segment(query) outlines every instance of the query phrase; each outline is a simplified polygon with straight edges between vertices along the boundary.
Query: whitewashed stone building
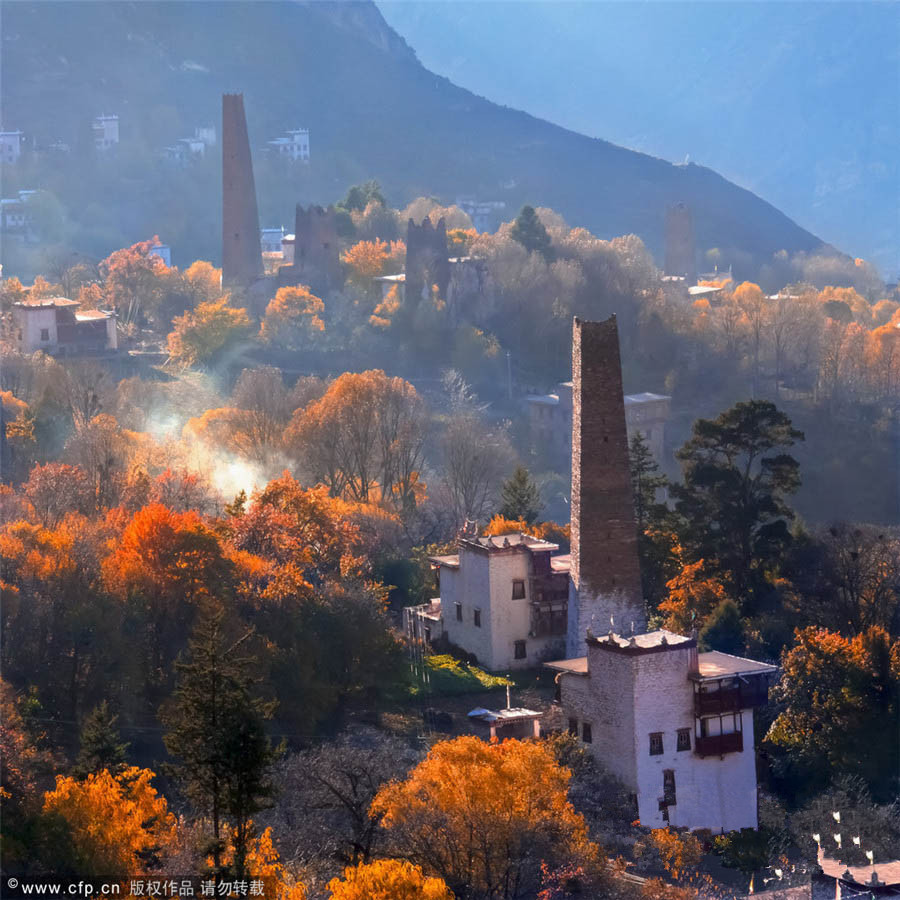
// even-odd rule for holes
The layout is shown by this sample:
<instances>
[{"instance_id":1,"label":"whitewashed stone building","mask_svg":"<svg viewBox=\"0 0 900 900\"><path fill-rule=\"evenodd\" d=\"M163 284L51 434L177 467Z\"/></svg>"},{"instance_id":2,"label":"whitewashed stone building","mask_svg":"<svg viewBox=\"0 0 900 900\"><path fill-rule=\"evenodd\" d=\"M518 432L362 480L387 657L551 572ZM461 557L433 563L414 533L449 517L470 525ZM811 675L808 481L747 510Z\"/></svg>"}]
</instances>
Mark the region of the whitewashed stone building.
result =
<instances>
[{"instance_id":1,"label":"whitewashed stone building","mask_svg":"<svg viewBox=\"0 0 900 900\"><path fill-rule=\"evenodd\" d=\"M653 829L671 826L720 832L757 827L757 787L753 727L753 708L766 703L773 666L719 652L697 653L697 640L662 630L626 637L611 632L603 638L587 637L587 656L546 663L557 672L558 699L570 730L601 765L623 782L636 796L640 823Z\"/></svg>"}]
</instances>

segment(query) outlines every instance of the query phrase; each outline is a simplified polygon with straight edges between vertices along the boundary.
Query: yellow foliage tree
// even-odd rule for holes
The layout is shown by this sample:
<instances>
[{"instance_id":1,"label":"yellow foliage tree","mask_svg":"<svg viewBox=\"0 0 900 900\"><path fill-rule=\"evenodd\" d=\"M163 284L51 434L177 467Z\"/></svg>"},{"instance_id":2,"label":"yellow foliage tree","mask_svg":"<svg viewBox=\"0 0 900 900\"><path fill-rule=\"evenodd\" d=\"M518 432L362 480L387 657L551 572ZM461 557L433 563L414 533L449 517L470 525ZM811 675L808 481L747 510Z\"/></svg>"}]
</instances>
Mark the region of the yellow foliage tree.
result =
<instances>
[{"instance_id":1,"label":"yellow foliage tree","mask_svg":"<svg viewBox=\"0 0 900 900\"><path fill-rule=\"evenodd\" d=\"M310 292L308 287L302 285L281 287L267 306L260 328L259 339L265 343L277 344L292 349L301 349L307 345L311 335L324 332L324 323L320 315L324 312L324 304L322 300Z\"/></svg>"},{"instance_id":2,"label":"yellow foliage tree","mask_svg":"<svg viewBox=\"0 0 900 900\"><path fill-rule=\"evenodd\" d=\"M345 868L342 879L335 878L328 885L332 900L453 900L453 894L442 879L425 875L421 868L405 861L390 859L381 859L371 863Z\"/></svg>"},{"instance_id":3,"label":"yellow foliage tree","mask_svg":"<svg viewBox=\"0 0 900 900\"><path fill-rule=\"evenodd\" d=\"M267 827L264 831L249 839L245 863L246 871L251 879L266 881L269 891L274 888L271 900L306 900L308 894L303 884L297 881L287 872L273 841L271 827ZM233 841L230 841L228 850L222 857L223 864L228 867L233 861ZM208 864L213 865L213 859L209 856ZM266 896L271 896L267 891Z\"/></svg>"},{"instance_id":4,"label":"yellow foliage tree","mask_svg":"<svg viewBox=\"0 0 900 900\"><path fill-rule=\"evenodd\" d=\"M542 861L552 866L575 862L594 872L600 859L600 849L588 840L585 822L568 801L567 793L571 772L558 764L548 749L538 742L510 740L490 743L468 736L434 744L425 760L415 767L405 781L390 783L381 789L373 802L370 814L378 816L407 859L424 867L426 872L442 877L459 898L513 898L538 889Z\"/></svg>"},{"instance_id":5,"label":"yellow foliage tree","mask_svg":"<svg viewBox=\"0 0 900 900\"><path fill-rule=\"evenodd\" d=\"M155 776L151 770L129 767L116 777L104 770L80 781L71 777L57 776L55 789L44 795L44 812L61 816L67 824L76 856L81 866L93 875L106 878L119 878L148 869L148 860L159 859L174 842L176 833L176 819L168 810L165 798L159 796L150 783Z\"/></svg>"},{"instance_id":6,"label":"yellow foliage tree","mask_svg":"<svg viewBox=\"0 0 900 900\"><path fill-rule=\"evenodd\" d=\"M229 299L227 295L216 300L200 303L194 311L190 311L173 320L174 329L168 336L168 352L172 360L186 366L206 363L224 348L246 334L250 326L250 321L245 309L235 309L229 306Z\"/></svg>"}]
</instances>

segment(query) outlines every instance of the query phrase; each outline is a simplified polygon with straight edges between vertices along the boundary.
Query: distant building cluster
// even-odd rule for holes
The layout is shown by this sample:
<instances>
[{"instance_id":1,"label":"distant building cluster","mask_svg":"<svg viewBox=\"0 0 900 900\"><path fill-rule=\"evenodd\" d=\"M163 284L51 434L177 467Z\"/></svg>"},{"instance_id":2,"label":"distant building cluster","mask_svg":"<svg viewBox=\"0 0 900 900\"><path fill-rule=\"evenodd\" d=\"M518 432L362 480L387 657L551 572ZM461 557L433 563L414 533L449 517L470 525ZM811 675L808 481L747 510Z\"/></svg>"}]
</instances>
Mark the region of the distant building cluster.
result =
<instances>
[{"instance_id":1,"label":"distant building cluster","mask_svg":"<svg viewBox=\"0 0 900 900\"><path fill-rule=\"evenodd\" d=\"M269 152L281 158L286 158L293 162L309 162L310 156L309 129L294 129L286 132L284 136L268 141L266 146Z\"/></svg>"},{"instance_id":2,"label":"distant building cluster","mask_svg":"<svg viewBox=\"0 0 900 900\"><path fill-rule=\"evenodd\" d=\"M16 197L0 199L0 231L4 236L4 240L15 240L23 242L36 242L38 238L29 206L29 200L38 193L34 190L20 190Z\"/></svg>"},{"instance_id":3,"label":"distant building cluster","mask_svg":"<svg viewBox=\"0 0 900 900\"><path fill-rule=\"evenodd\" d=\"M119 144L119 119L118 115L104 115L96 116L92 125L95 148L99 151L105 152L115 147Z\"/></svg>"},{"instance_id":4,"label":"distant building cluster","mask_svg":"<svg viewBox=\"0 0 900 900\"><path fill-rule=\"evenodd\" d=\"M180 138L172 145L165 148L165 156L170 161L183 165L192 160L204 158L208 149L216 145L216 129L211 126L196 127L193 137Z\"/></svg>"}]
</instances>

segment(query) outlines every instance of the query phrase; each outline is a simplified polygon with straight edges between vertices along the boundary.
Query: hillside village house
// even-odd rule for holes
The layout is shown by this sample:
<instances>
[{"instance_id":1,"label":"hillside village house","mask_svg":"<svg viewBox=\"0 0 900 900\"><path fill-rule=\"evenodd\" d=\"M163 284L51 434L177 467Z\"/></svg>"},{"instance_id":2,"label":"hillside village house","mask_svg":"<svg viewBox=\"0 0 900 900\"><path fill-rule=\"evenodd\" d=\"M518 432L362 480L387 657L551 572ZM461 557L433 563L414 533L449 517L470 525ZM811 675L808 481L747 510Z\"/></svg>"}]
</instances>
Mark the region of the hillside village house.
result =
<instances>
[{"instance_id":1,"label":"hillside village house","mask_svg":"<svg viewBox=\"0 0 900 900\"><path fill-rule=\"evenodd\" d=\"M24 133L18 130L13 131L0 131L0 162L7 164L15 164L21 156L24 143Z\"/></svg>"},{"instance_id":2,"label":"hillside village house","mask_svg":"<svg viewBox=\"0 0 900 900\"><path fill-rule=\"evenodd\" d=\"M115 352L117 347L116 314L111 311L79 309L79 301L60 297L21 300L13 304L14 334L17 348L21 353L29 354L39 350L61 356Z\"/></svg>"},{"instance_id":3,"label":"hillside village house","mask_svg":"<svg viewBox=\"0 0 900 900\"><path fill-rule=\"evenodd\" d=\"M94 139L96 150L105 151L119 144L119 119L118 115L101 115L94 118L92 126Z\"/></svg>"},{"instance_id":4,"label":"hillside village house","mask_svg":"<svg viewBox=\"0 0 900 900\"><path fill-rule=\"evenodd\" d=\"M587 751L636 795L640 823L649 828L681 827L721 832L757 827L757 788L753 730L753 709L767 702L769 682L777 667L719 652L698 653L696 637L686 637L662 630L625 637L610 631L606 637L587 637L587 656L546 663L557 672L558 699L571 733L579 738Z\"/></svg>"},{"instance_id":5,"label":"hillside village house","mask_svg":"<svg viewBox=\"0 0 900 900\"><path fill-rule=\"evenodd\" d=\"M559 383L555 392L544 395L531 395L527 397L531 438L534 446L545 448L557 456L568 455L571 451L573 401L572 396L573 381ZM665 439L665 426L670 414L671 397L648 392L624 396L626 426L630 442L635 432L640 432L644 437L655 459L660 462L664 457Z\"/></svg>"},{"instance_id":6,"label":"hillside village house","mask_svg":"<svg viewBox=\"0 0 900 900\"><path fill-rule=\"evenodd\" d=\"M309 129L294 129L286 132L286 135L267 142L267 146L271 152L295 162L299 161L309 162L310 156Z\"/></svg>"}]
</instances>

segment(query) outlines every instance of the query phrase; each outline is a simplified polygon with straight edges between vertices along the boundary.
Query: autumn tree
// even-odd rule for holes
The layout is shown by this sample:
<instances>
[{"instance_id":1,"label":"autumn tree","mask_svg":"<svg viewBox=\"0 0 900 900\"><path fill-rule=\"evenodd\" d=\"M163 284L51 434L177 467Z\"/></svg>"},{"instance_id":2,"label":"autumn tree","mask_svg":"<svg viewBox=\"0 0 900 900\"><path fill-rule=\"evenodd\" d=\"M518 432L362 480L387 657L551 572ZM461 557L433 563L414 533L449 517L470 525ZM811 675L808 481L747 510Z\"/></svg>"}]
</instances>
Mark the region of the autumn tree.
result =
<instances>
[{"instance_id":1,"label":"autumn tree","mask_svg":"<svg viewBox=\"0 0 900 900\"><path fill-rule=\"evenodd\" d=\"M126 765L126 755L128 744L122 741L117 726L118 716L112 713L105 699L86 718L80 730L80 746L76 764L72 771L73 776L83 779L105 770L114 776L119 775Z\"/></svg>"},{"instance_id":2,"label":"autumn tree","mask_svg":"<svg viewBox=\"0 0 900 900\"><path fill-rule=\"evenodd\" d=\"M479 898L513 898L530 896L541 882L541 863L582 862L593 866L599 859L599 849L587 840L584 821L573 809L566 796L570 775L540 743L510 740L491 744L471 736L434 744L425 760L413 769L407 780L384 786L371 806L403 856L429 873L442 877L460 900Z\"/></svg>"},{"instance_id":3,"label":"autumn tree","mask_svg":"<svg viewBox=\"0 0 900 900\"><path fill-rule=\"evenodd\" d=\"M188 366L208 364L226 349L248 334L251 322L245 309L230 307L228 295L219 299L200 303L196 308L173 320L174 330L167 336L169 357L178 364Z\"/></svg>"},{"instance_id":4,"label":"autumn tree","mask_svg":"<svg viewBox=\"0 0 900 900\"><path fill-rule=\"evenodd\" d=\"M397 241L388 242L377 238L370 241L360 241L348 248L342 255L342 260L348 268L348 280L356 287L367 290L372 288L374 278L388 273L388 269L399 269L400 263L405 255L405 243Z\"/></svg>"},{"instance_id":5,"label":"autumn tree","mask_svg":"<svg viewBox=\"0 0 900 900\"><path fill-rule=\"evenodd\" d=\"M53 528L68 514L73 512L86 515L94 510L96 501L95 490L84 471L79 466L72 466L61 463L49 463L33 467L26 482L22 487L23 494L32 506L39 521L48 528Z\"/></svg>"},{"instance_id":6,"label":"autumn tree","mask_svg":"<svg viewBox=\"0 0 900 900\"><path fill-rule=\"evenodd\" d=\"M454 896L443 879L425 875L421 867L402 860L382 859L345 869L342 878L334 878L328 885L331 900L453 900Z\"/></svg>"},{"instance_id":7,"label":"autumn tree","mask_svg":"<svg viewBox=\"0 0 900 900\"><path fill-rule=\"evenodd\" d=\"M68 826L79 873L106 879L121 879L138 872L152 871L158 867L175 838L176 819L168 810L166 800L158 795L151 782L155 775L149 769L125 768L117 777L103 770L82 780L58 775L55 788L44 796L44 813L61 817Z\"/></svg>"},{"instance_id":8,"label":"autumn tree","mask_svg":"<svg viewBox=\"0 0 900 900\"><path fill-rule=\"evenodd\" d=\"M505 481L501 490L501 498L502 504L499 511L500 515L510 519L522 519L530 525L536 521L542 507L540 490L528 471L524 466L518 465L510 477Z\"/></svg>"},{"instance_id":9,"label":"autumn tree","mask_svg":"<svg viewBox=\"0 0 900 900\"><path fill-rule=\"evenodd\" d=\"M379 370L360 373L344 373L332 383L322 398L297 412L284 438L302 467L319 483L326 485L334 496L345 496L359 501L382 500L405 510L413 508L422 489L419 479L423 459L427 414L424 404L412 385L400 378L390 378Z\"/></svg>"},{"instance_id":10,"label":"autumn tree","mask_svg":"<svg viewBox=\"0 0 900 900\"><path fill-rule=\"evenodd\" d=\"M291 843L308 861L320 857L324 868L330 869L335 860L342 866L355 866L373 861L384 841L384 833L368 811L378 791L389 782L404 777L412 766L421 760L421 752L396 738L374 732L344 737L337 742L321 744L288 757L277 765L274 776L282 789L275 807L269 815L279 833L290 836Z\"/></svg>"},{"instance_id":11,"label":"autumn tree","mask_svg":"<svg viewBox=\"0 0 900 900\"><path fill-rule=\"evenodd\" d=\"M694 423L692 437L677 454L684 472L684 484L672 486L677 511L684 523L680 530L683 544L694 560L705 559L709 570L725 578L738 598L763 588L766 567L779 560L790 538L788 524L794 515L786 500L800 485L798 462L785 451L804 436L792 426L790 419L769 402L756 400L737 404L714 420L699 419Z\"/></svg>"},{"instance_id":12,"label":"autumn tree","mask_svg":"<svg viewBox=\"0 0 900 900\"><path fill-rule=\"evenodd\" d=\"M189 630L197 608L201 605L226 596L232 584L233 563L226 557L218 537L201 520L196 512L177 513L159 504L150 504L134 514L102 563L102 578L107 591L126 605L135 627L145 632L144 645L147 689L153 694L169 681L169 665L179 650L184 633Z\"/></svg>"},{"instance_id":13,"label":"autumn tree","mask_svg":"<svg viewBox=\"0 0 900 900\"><path fill-rule=\"evenodd\" d=\"M350 212L364 210L370 202L375 202L385 206L385 201L380 184L376 180L371 180L362 184L354 185L349 188L345 197L337 206Z\"/></svg>"},{"instance_id":14,"label":"autumn tree","mask_svg":"<svg viewBox=\"0 0 900 900\"><path fill-rule=\"evenodd\" d=\"M678 574L666 583L666 597L658 606L659 613L665 617L664 624L665 628L676 633L689 634L693 628L701 628L712 613L722 602L728 599L728 593L718 578L705 571L704 560L694 563L684 564Z\"/></svg>"},{"instance_id":15,"label":"autumn tree","mask_svg":"<svg viewBox=\"0 0 900 900\"><path fill-rule=\"evenodd\" d=\"M101 413L74 431L66 443L64 456L85 474L91 486L94 509L104 509L116 504L128 462L133 436L124 431L112 416Z\"/></svg>"},{"instance_id":16,"label":"autumn tree","mask_svg":"<svg viewBox=\"0 0 900 900\"><path fill-rule=\"evenodd\" d=\"M190 799L211 822L212 833L209 851L213 858L213 873L223 872L223 854L227 848L226 836L230 836L230 872L239 878L247 877L248 854L254 834L252 815L268 806L274 789L268 771L275 757L263 724L274 712L273 704L261 700L253 692L255 660L247 653L250 631L236 637L227 633L222 612L210 612L199 620L190 643L189 660L177 664L178 678L173 704L164 710L163 719L168 728L164 739L168 751L179 761L174 770Z\"/></svg>"},{"instance_id":17,"label":"autumn tree","mask_svg":"<svg viewBox=\"0 0 900 900\"><path fill-rule=\"evenodd\" d=\"M869 784L881 792L889 791L900 763L895 733L884 725L896 721L900 711L900 644L879 627L872 627L850 639L821 628L809 627L797 631L795 645L783 655L781 680L773 690L773 697L782 709L768 732L767 741L785 752L780 768L794 772L793 776L818 786L831 775L852 770L864 776Z\"/></svg>"},{"instance_id":18,"label":"autumn tree","mask_svg":"<svg viewBox=\"0 0 900 900\"><path fill-rule=\"evenodd\" d=\"M321 317L324 311L324 302L310 292L309 288L303 285L280 287L275 296L268 304L260 327L259 338L263 343L277 345L293 350L307 349L315 335L324 331L325 326Z\"/></svg>"},{"instance_id":19,"label":"autumn tree","mask_svg":"<svg viewBox=\"0 0 900 900\"><path fill-rule=\"evenodd\" d=\"M122 322L127 325L139 323L149 314L155 311L162 301L166 290L166 277L169 270L161 257L151 253L153 247L159 244L158 236L150 240L136 243L130 247L116 251L100 263L99 269L104 281L104 291L106 299L118 312Z\"/></svg>"}]
</instances>

